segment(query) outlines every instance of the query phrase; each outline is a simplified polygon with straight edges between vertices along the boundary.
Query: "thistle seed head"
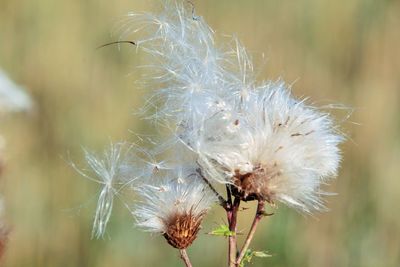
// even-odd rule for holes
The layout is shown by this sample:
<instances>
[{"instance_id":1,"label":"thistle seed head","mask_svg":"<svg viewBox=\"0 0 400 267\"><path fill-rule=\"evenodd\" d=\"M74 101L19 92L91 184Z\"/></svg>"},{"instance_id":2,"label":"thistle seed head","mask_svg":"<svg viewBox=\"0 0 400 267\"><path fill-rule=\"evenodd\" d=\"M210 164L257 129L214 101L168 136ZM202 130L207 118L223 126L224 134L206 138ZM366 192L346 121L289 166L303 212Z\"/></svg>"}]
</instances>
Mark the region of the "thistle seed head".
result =
<instances>
[{"instance_id":1,"label":"thistle seed head","mask_svg":"<svg viewBox=\"0 0 400 267\"><path fill-rule=\"evenodd\" d=\"M301 211L309 212L325 209L321 196L325 194L320 186L336 175L341 158L338 146L344 139L338 131L330 115L293 98L288 89L282 84L271 83L267 86L260 87L248 92L247 98L230 104L232 108L222 110L205 120L201 129L191 136L193 148L199 155L199 162L210 179L222 183L232 184L234 194L244 200L263 200L273 203L278 200Z\"/></svg>"},{"instance_id":2,"label":"thistle seed head","mask_svg":"<svg viewBox=\"0 0 400 267\"><path fill-rule=\"evenodd\" d=\"M170 171L170 177L164 177L156 180L152 184L148 182L136 189L137 192L141 198L141 202L135 205L133 212L137 226L147 231L162 234L171 246L182 249L187 247L196 239L202 220L212 205L218 200L201 178L196 176L195 169L187 169L183 172L178 167Z\"/></svg>"},{"instance_id":3,"label":"thistle seed head","mask_svg":"<svg viewBox=\"0 0 400 267\"><path fill-rule=\"evenodd\" d=\"M178 249L184 249L191 245L194 240L195 240L200 229L201 222L203 218L206 213L205 212L195 215L191 210L187 213L177 214L173 215L165 222L166 226L166 231L163 235L166 239L169 244L174 247Z\"/></svg>"}]
</instances>

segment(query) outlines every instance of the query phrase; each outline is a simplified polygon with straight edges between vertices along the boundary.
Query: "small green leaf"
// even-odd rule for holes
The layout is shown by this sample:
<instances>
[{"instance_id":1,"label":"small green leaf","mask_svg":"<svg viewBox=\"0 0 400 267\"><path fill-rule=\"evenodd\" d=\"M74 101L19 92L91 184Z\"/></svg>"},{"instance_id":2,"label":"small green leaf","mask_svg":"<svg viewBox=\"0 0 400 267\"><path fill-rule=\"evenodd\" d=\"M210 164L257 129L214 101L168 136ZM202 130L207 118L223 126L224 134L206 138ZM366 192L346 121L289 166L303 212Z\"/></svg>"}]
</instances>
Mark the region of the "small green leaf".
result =
<instances>
[{"instance_id":1,"label":"small green leaf","mask_svg":"<svg viewBox=\"0 0 400 267\"><path fill-rule=\"evenodd\" d=\"M273 256L264 251L253 251L250 249L248 249L245 254L242 260L239 265L239 267L244 267L245 265L245 263L251 263L253 257L259 257L266 258L264 257L269 257Z\"/></svg>"},{"instance_id":2,"label":"small green leaf","mask_svg":"<svg viewBox=\"0 0 400 267\"><path fill-rule=\"evenodd\" d=\"M236 234L232 231L230 231L228 226L226 225L219 225L217 228L208 233L208 234L218 236L223 236L227 237L229 236L233 236Z\"/></svg>"},{"instance_id":3,"label":"small green leaf","mask_svg":"<svg viewBox=\"0 0 400 267\"><path fill-rule=\"evenodd\" d=\"M273 256L269 254L264 251L253 251L252 254L253 252L253 256L258 257L264 258L267 257L271 257Z\"/></svg>"},{"instance_id":4,"label":"small green leaf","mask_svg":"<svg viewBox=\"0 0 400 267\"><path fill-rule=\"evenodd\" d=\"M239 267L243 267L245 266L245 262L250 263L252 259L253 255L252 256L252 252L249 248L245 253L243 258L239 265Z\"/></svg>"}]
</instances>

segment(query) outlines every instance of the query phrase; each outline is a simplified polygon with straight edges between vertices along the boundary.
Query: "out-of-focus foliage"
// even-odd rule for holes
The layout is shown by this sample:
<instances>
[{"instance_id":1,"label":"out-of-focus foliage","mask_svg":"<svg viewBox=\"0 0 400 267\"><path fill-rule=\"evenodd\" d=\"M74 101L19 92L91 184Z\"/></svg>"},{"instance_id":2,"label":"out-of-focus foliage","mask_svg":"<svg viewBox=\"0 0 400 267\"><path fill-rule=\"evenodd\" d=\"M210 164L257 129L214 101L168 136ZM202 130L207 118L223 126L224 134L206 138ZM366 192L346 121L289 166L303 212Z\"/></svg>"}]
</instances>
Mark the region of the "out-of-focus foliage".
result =
<instances>
[{"instance_id":1,"label":"out-of-focus foliage","mask_svg":"<svg viewBox=\"0 0 400 267\"><path fill-rule=\"evenodd\" d=\"M0 129L7 141L6 169L0 185L6 202L7 218L12 230L3 266L179 266L177 252L169 247L164 240L133 229L131 217L121 205L115 207L116 215L112 218L106 240L90 240L91 224L96 203L96 186L78 175L69 164L70 159L78 163L83 157L81 145L99 150L111 140L136 140L132 132L152 133L153 129L132 114L142 103L143 87L135 82L143 70L135 68L144 62L132 46L95 48L119 37L109 35L114 23L128 11L154 11L157 7L157 1L105 1L1 0L0 5L0 64L18 83L29 89L36 106L35 113L27 117L19 115L1 120ZM343 147L344 161L339 177L329 189L339 194L328 198L331 212L307 217L281 207L263 220L252 249L259 251L267 250L272 257L254 260L251 266L347 266L351 267L400 266L400 216L396 206L399 202L400 144L400 1L344 0L335 1L303 0L294 1L248 0L195 1L197 14L205 17L218 34L235 34L251 52L260 70L260 79L281 77L292 84L296 96L309 96L316 105L322 106L332 103L339 103L356 108L349 119L349 110L335 110L336 115L349 139ZM226 238L206 234L225 221L223 212L214 212L208 218L203 233L188 251L196 266L224 266L226 257ZM250 224L253 209L241 211L239 227ZM263 66L262 52L267 60Z\"/></svg>"}]
</instances>

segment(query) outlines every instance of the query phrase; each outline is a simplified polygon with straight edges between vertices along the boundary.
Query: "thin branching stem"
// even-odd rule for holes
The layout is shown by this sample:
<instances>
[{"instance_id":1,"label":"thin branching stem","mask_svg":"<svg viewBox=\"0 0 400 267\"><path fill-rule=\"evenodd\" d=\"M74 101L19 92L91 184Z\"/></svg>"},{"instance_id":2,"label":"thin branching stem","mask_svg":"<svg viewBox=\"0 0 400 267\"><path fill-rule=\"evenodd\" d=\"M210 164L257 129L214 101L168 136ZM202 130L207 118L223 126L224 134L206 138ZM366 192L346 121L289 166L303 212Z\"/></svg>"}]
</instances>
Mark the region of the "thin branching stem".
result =
<instances>
[{"instance_id":1,"label":"thin branching stem","mask_svg":"<svg viewBox=\"0 0 400 267\"><path fill-rule=\"evenodd\" d=\"M189 257L185 249L181 249L179 250L180 252L180 256L183 261L184 261L186 267L192 267L192 265L190 261Z\"/></svg>"},{"instance_id":2,"label":"thin branching stem","mask_svg":"<svg viewBox=\"0 0 400 267\"><path fill-rule=\"evenodd\" d=\"M259 200L256 213L251 227L245 241L238 257L237 256L236 264L239 265L243 259L247 251L256 231L258 225L265 213L264 209L265 205L265 203L263 200Z\"/></svg>"},{"instance_id":3,"label":"thin branching stem","mask_svg":"<svg viewBox=\"0 0 400 267\"><path fill-rule=\"evenodd\" d=\"M231 235L229 235L229 238L228 243L229 241L228 250L228 259L229 267L235 267L236 265L237 249L237 240L236 236L237 228L236 230L237 222L237 217L240 204L240 198L235 197L232 207L232 208L227 211L228 222L229 224L229 229L231 233Z\"/></svg>"}]
</instances>

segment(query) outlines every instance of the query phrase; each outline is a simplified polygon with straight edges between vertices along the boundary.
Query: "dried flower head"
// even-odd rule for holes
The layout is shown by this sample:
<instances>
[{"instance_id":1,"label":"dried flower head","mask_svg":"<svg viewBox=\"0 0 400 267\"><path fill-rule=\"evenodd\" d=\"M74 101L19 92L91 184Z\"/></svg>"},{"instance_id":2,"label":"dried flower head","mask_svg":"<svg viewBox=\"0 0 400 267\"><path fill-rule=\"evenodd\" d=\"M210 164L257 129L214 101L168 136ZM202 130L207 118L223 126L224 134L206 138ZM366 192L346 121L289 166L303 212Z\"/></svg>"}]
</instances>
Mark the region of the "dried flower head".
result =
<instances>
[{"instance_id":1,"label":"dried flower head","mask_svg":"<svg viewBox=\"0 0 400 267\"><path fill-rule=\"evenodd\" d=\"M174 171L174 178L166 178L157 181L153 184L145 184L136 189L142 201L136 205L133 212L135 218L138 226L147 231L162 234L171 246L179 249L183 249L189 246L196 238L203 218L212 205L216 202L216 197L203 182L200 177L188 177L188 175L192 176L196 176L195 172L182 173Z\"/></svg>"}]
</instances>

